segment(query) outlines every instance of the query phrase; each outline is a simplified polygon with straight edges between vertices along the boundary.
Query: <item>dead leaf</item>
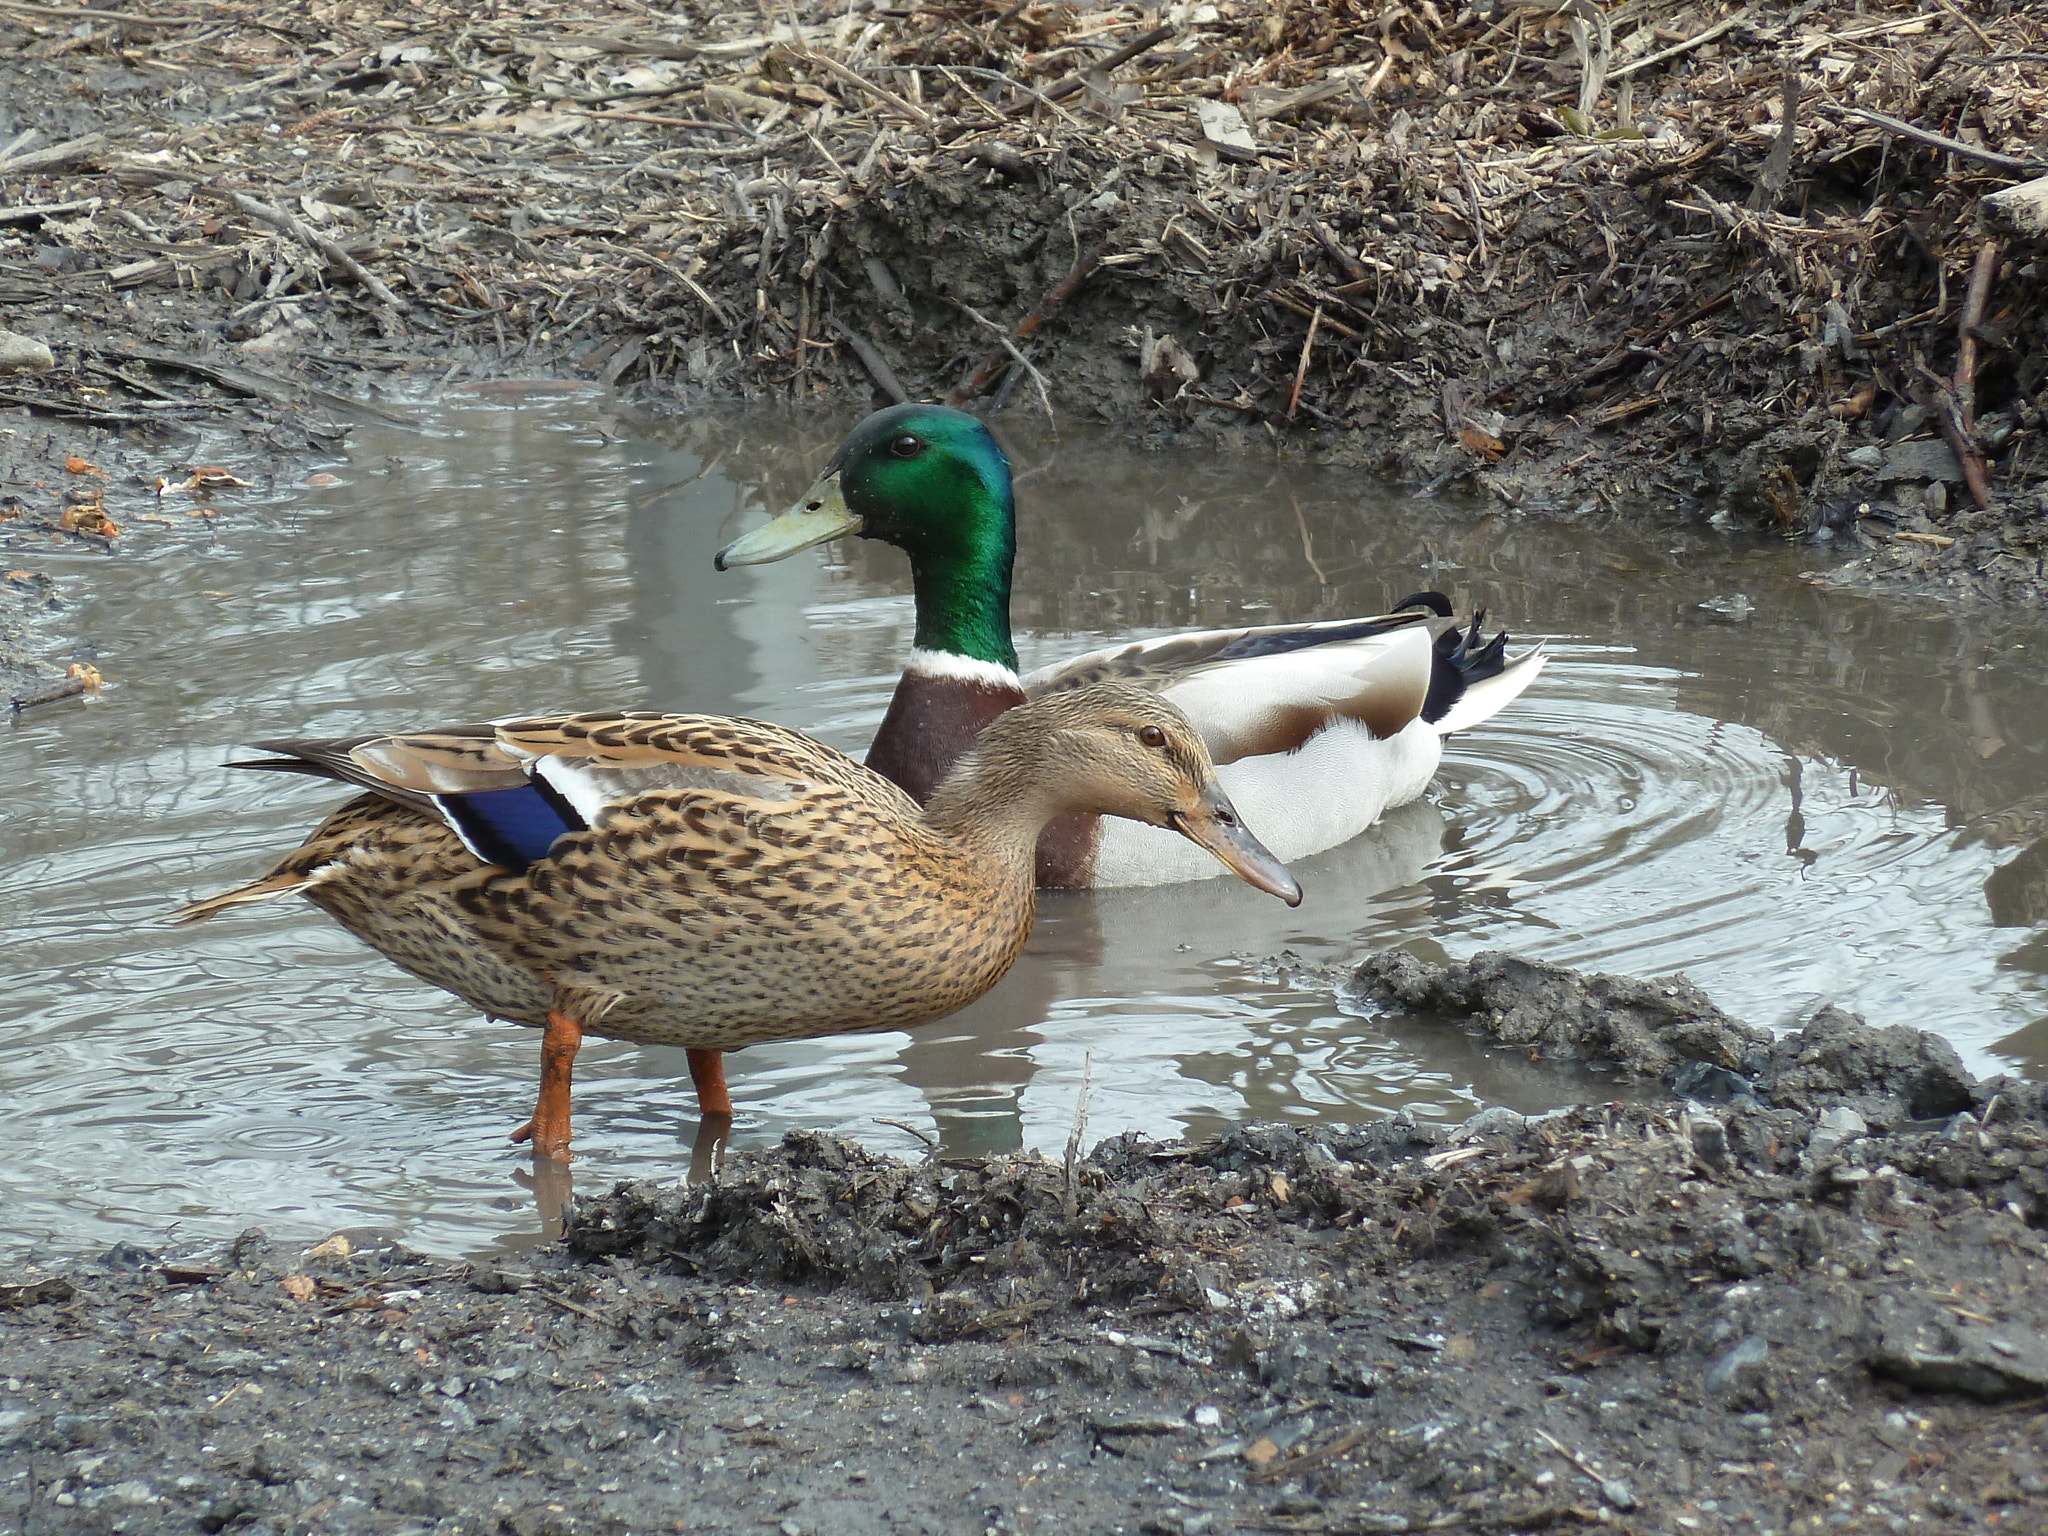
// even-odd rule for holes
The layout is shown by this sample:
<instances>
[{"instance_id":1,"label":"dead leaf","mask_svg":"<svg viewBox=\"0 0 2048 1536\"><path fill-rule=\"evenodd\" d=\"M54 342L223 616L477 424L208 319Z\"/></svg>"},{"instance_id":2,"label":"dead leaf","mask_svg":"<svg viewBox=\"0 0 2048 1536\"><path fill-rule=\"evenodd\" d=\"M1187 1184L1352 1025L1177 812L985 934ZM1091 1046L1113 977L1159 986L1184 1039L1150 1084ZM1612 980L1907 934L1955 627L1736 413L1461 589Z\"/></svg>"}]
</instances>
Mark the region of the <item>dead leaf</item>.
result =
<instances>
[{"instance_id":1,"label":"dead leaf","mask_svg":"<svg viewBox=\"0 0 2048 1536\"><path fill-rule=\"evenodd\" d=\"M1257 1468L1266 1468L1280 1456L1280 1449L1270 1437L1261 1437L1244 1451L1244 1459Z\"/></svg>"},{"instance_id":2,"label":"dead leaf","mask_svg":"<svg viewBox=\"0 0 2048 1536\"><path fill-rule=\"evenodd\" d=\"M67 509L60 515L59 526L64 531L93 536L111 538L118 536L122 530L98 504L80 504Z\"/></svg>"},{"instance_id":3,"label":"dead leaf","mask_svg":"<svg viewBox=\"0 0 2048 1536\"><path fill-rule=\"evenodd\" d=\"M188 492L217 487L249 487L253 483L240 479L222 468L209 466L194 469L184 487Z\"/></svg>"},{"instance_id":4,"label":"dead leaf","mask_svg":"<svg viewBox=\"0 0 2048 1536\"><path fill-rule=\"evenodd\" d=\"M67 679L76 680L81 684L81 692L97 694L103 685L103 675L89 663L72 663L67 670Z\"/></svg>"},{"instance_id":5,"label":"dead leaf","mask_svg":"<svg viewBox=\"0 0 2048 1536\"><path fill-rule=\"evenodd\" d=\"M317 1288L313 1279L303 1274L293 1274L280 1279L279 1285L295 1302L303 1302L311 1300Z\"/></svg>"},{"instance_id":6,"label":"dead leaf","mask_svg":"<svg viewBox=\"0 0 2048 1536\"><path fill-rule=\"evenodd\" d=\"M1287 1204L1291 1198L1291 1187L1284 1174L1276 1172L1271 1176L1269 1183L1269 1191L1277 1204Z\"/></svg>"},{"instance_id":7,"label":"dead leaf","mask_svg":"<svg viewBox=\"0 0 2048 1536\"><path fill-rule=\"evenodd\" d=\"M1475 428L1467 427L1460 429L1459 436L1461 442L1469 451L1490 461L1497 461L1506 453L1506 446L1500 439Z\"/></svg>"},{"instance_id":8,"label":"dead leaf","mask_svg":"<svg viewBox=\"0 0 2048 1536\"><path fill-rule=\"evenodd\" d=\"M1773 510L1780 531L1789 531L1796 520L1800 507L1800 492L1797 480L1789 466L1781 464L1772 473L1762 478L1762 489Z\"/></svg>"},{"instance_id":9,"label":"dead leaf","mask_svg":"<svg viewBox=\"0 0 2048 1536\"><path fill-rule=\"evenodd\" d=\"M308 486L322 487L337 485L341 483L338 477L332 474L324 472L317 472L307 476L302 483Z\"/></svg>"},{"instance_id":10,"label":"dead leaf","mask_svg":"<svg viewBox=\"0 0 2048 1536\"><path fill-rule=\"evenodd\" d=\"M212 507L199 507L188 509L188 515L193 517L208 518L215 518L219 516L219 509Z\"/></svg>"},{"instance_id":11,"label":"dead leaf","mask_svg":"<svg viewBox=\"0 0 2048 1536\"><path fill-rule=\"evenodd\" d=\"M103 471L83 457L73 454L66 457L64 466L67 473L74 475L103 475Z\"/></svg>"},{"instance_id":12,"label":"dead leaf","mask_svg":"<svg viewBox=\"0 0 2048 1536\"><path fill-rule=\"evenodd\" d=\"M345 1235L337 1233L308 1250L306 1257L310 1259L332 1258L347 1259L353 1251L351 1242Z\"/></svg>"}]
</instances>

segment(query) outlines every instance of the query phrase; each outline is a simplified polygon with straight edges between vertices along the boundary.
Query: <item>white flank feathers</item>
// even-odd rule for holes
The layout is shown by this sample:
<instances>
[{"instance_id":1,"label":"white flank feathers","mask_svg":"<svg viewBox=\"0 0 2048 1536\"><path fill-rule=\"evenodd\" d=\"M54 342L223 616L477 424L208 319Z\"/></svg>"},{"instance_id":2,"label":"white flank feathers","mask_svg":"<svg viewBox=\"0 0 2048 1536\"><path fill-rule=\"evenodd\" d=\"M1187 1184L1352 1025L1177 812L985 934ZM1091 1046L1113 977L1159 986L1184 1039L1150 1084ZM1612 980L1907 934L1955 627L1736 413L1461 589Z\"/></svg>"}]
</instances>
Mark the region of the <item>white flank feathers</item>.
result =
<instances>
[{"instance_id":1,"label":"white flank feathers","mask_svg":"<svg viewBox=\"0 0 2048 1536\"><path fill-rule=\"evenodd\" d=\"M1218 768L1218 779L1247 828L1283 862L1294 861L1352 839L1378 820L1384 811L1420 796L1441 760L1441 736L1419 718L1389 740L1379 740L1358 723L1344 720L1319 733L1296 752L1246 758ZM1224 874L1224 869L1212 855L1171 831L1117 818L1104 818L1092 885L1097 888L1170 884Z\"/></svg>"},{"instance_id":2,"label":"white flank feathers","mask_svg":"<svg viewBox=\"0 0 2048 1536\"><path fill-rule=\"evenodd\" d=\"M1201 666L1163 688L1161 694L1187 712L1220 763L1254 754L1270 730L1268 722L1302 708L1348 712L1346 707L1372 697L1381 714L1394 709L1396 720L1418 716L1428 691L1432 660L1431 636L1421 625L1297 651Z\"/></svg>"}]
</instances>

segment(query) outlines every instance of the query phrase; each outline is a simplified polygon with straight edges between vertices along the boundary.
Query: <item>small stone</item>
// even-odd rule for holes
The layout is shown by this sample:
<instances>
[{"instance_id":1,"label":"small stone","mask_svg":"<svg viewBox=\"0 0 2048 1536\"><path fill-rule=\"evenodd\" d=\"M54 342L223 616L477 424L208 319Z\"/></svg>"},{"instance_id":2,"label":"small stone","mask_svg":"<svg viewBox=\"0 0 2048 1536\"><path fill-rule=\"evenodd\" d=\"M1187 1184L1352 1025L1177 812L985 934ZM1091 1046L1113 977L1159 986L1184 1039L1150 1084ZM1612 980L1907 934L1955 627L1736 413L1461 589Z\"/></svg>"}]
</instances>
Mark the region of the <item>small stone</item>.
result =
<instances>
[{"instance_id":1,"label":"small stone","mask_svg":"<svg viewBox=\"0 0 2048 1536\"><path fill-rule=\"evenodd\" d=\"M1280 1447L1269 1437L1261 1437L1244 1450L1244 1459L1255 1467L1263 1469L1268 1466L1280 1456Z\"/></svg>"},{"instance_id":2,"label":"small stone","mask_svg":"<svg viewBox=\"0 0 2048 1536\"><path fill-rule=\"evenodd\" d=\"M1730 1156L1726 1127L1717 1120L1702 1118L1693 1121L1690 1127L1692 1144L1695 1155L1704 1166L1717 1169L1727 1166Z\"/></svg>"},{"instance_id":3,"label":"small stone","mask_svg":"<svg viewBox=\"0 0 2048 1536\"><path fill-rule=\"evenodd\" d=\"M1894 442L1909 436L1923 428L1930 419L1929 411L1915 402L1900 406L1887 430L1887 439Z\"/></svg>"},{"instance_id":4,"label":"small stone","mask_svg":"<svg viewBox=\"0 0 2048 1536\"><path fill-rule=\"evenodd\" d=\"M36 338L0 329L0 375L21 372L47 372L55 367L55 358L49 346Z\"/></svg>"},{"instance_id":5,"label":"small stone","mask_svg":"<svg viewBox=\"0 0 2048 1536\"><path fill-rule=\"evenodd\" d=\"M1961 467L1954 452L1945 441L1934 439L1917 439L1892 444L1886 451L1880 475L1882 479L1940 480L1960 483L1963 478Z\"/></svg>"},{"instance_id":6,"label":"small stone","mask_svg":"<svg viewBox=\"0 0 2048 1536\"><path fill-rule=\"evenodd\" d=\"M1521 1114L1502 1106L1492 1106L1480 1111L1454 1129L1451 1140L1460 1143L1490 1135L1512 1136L1527 1128L1527 1118Z\"/></svg>"},{"instance_id":7,"label":"small stone","mask_svg":"<svg viewBox=\"0 0 2048 1536\"><path fill-rule=\"evenodd\" d=\"M1219 155L1229 159L1250 162L1257 160L1257 145L1240 110L1230 103L1199 98L1195 104L1198 119L1204 138Z\"/></svg>"},{"instance_id":8,"label":"small stone","mask_svg":"<svg viewBox=\"0 0 2048 1536\"><path fill-rule=\"evenodd\" d=\"M1222 1415L1220 1409L1214 1405L1205 1404L1196 1407L1190 1415L1192 1423L1198 1428L1207 1429L1219 1429L1222 1424Z\"/></svg>"},{"instance_id":9,"label":"small stone","mask_svg":"<svg viewBox=\"0 0 2048 1536\"><path fill-rule=\"evenodd\" d=\"M1807 1158L1816 1163L1830 1154L1843 1143L1865 1135L1868 1131L1867 1121L1856 1111L1846 1106L1836 1106L1824 1112L1817 1118L1816 1126L1809 1138L1806 1150Z\"/></svg>"},{"instance_id":10,"label":"small stone","mask_svg":"<svg viewBox=\"0 0 2048 1536\"><path fill-rule=\"evenodd\" d=\"M1767 1340L1758 1336L1750 1336L1743 1339L1721 1357L1710 1370L1706 1378L1706 1387L1715 1393L1726 1392L1739 1383L1754 1379L1768 1359L1770 1346Z\"/></svg>"}]
</instances>

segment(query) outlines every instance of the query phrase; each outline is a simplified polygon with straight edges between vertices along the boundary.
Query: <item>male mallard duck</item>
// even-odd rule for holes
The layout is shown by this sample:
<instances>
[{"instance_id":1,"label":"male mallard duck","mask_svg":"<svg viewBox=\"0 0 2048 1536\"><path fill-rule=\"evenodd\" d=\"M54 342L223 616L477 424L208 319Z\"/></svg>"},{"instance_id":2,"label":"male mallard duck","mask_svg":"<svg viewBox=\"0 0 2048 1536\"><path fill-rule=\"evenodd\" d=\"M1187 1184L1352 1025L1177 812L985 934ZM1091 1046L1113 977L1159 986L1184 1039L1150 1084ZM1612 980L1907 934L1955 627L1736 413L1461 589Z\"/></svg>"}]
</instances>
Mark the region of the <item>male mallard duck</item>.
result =
<instances>
[{"instance_id":1,"label":"male mallard duck","mask_svg":"<svg viewBox=\"0 0 2048 1536\"><path fill-rule=\"evenodd\" d=\"M402 966L491 1014L545 1028L540 1092L533 1117L513 1135L547 1157L566 1155L572 1062L584 1033L685 1047L704 1114L731 1116L720 1053L764 1041L908 1026L952 1012L989 990L1020 954L1035 917L1032 852L1047 822L1066 813L1137 818L1197 843L1254 886L1297 904L1301 891L1285 867L1240 825L1199 736L1173 704L1142 688L1112 681L1070 689L1010 712L991 726L920 807L881 775L799 733L764 722L697 715L584 713L410 735L257 743L274 757L239 765L314 774L367 788L266 877L181 909L178 921L200 921L234 905L302 892Z\"/></svg>"},{"instance_id":2,"label":"male mallard duck","mask_svg":"<svg viewBox=\"0 0 2048 1536\"><path fill-rule=\"evenodd\" d=\"M1478 620L1433 642L1428 620L1450 617L1450 603L1434 593L1409 600L1432 610L1326 622L1186 633L1103 649L1020 678L1008 623L1016 522L1009 462L983 423L962 411L908 403L874 413L853 430L801 501L717 553L717 567L770 562L834 537L852 533L894 544L910 556L917 617L912 653L865 761L922 801L985 726L1008 709L1090 681L1117 677L1157 691L1181 707L1201 732L1233 801L1278 857L1291 861L1347 841L1423 791L1440 762L1443 736L1490 718L1527 688L1544 664L1539 650L1508 661L1505 634L1481 646ZM1048 886L1099 887L1172 883L1214 873L1193 851L1144 827L1072 816L1050 827L1039 849L1038 880Z\"/></svg>"}]
</instances>

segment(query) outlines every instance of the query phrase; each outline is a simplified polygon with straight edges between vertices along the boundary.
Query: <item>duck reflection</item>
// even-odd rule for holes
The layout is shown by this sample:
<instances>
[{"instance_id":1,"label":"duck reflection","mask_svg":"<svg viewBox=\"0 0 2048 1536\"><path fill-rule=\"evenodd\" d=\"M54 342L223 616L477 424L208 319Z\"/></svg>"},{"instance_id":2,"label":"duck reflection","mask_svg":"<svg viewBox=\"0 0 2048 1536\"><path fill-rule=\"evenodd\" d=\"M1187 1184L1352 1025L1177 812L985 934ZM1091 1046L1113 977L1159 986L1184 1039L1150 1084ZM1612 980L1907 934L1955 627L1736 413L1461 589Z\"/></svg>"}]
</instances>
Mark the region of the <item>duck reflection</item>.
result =
<instances>
[{"instance_id":1,"label":"duck reflection","mask_svg":"<svg viewBox=\"0 0 2048 1536\"><path fill-rule=\"evenodd\" d=\"M1263 956L1296 945L1331 946L1347 953L1373 942L1386 923L1384 901L1391 892L1416 891L1443 845L1445 821L1437 807L1421 800L1396 809L1355 842L1294 866L1307 894L1301 909L1275 916L1221 879L1144 889L1042 893L1039 921L1024 959L996 990L958 1014L913 1035L899 1058L903 1079L923 1093L939 1129L942 1156L1018 1151L1026 1144L1022 1100L1037 1068L1032 1051L1057 1013L1071 1024L1071 1005L1102 1000L1103 1034L1094 1047L1098 1060L1117 1050L1115 1005L1128 998L1169 998L1213 993L1220 983L1213 961L1242 953ZM1268 1118L1302 1102L1294 1062L1281 1057L1247 1069L1245 1058L1186 1050L1177 1055L1181 1075L1238 1099L1258 1118Z\"/></svg>"}]
</instances>

